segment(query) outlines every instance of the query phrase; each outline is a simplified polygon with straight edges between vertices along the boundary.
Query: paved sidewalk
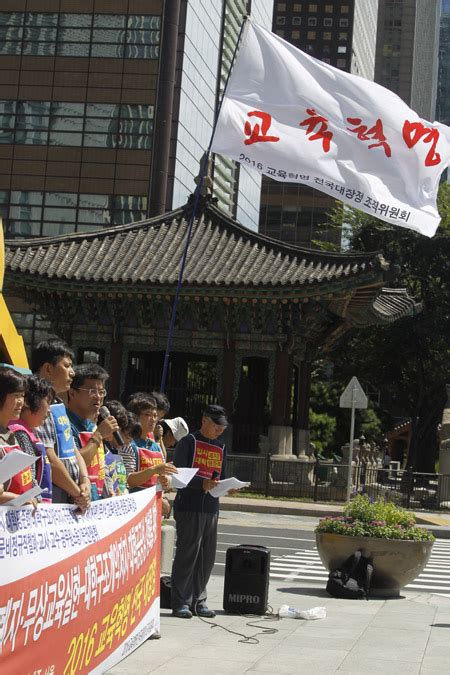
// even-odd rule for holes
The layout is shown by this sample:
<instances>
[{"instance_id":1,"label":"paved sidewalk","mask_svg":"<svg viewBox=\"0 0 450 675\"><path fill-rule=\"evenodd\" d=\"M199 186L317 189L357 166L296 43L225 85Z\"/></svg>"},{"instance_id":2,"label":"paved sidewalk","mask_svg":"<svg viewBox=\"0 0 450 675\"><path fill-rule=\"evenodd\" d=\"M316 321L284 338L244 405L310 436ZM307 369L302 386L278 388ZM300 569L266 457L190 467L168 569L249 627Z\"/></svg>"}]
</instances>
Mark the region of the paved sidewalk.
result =
<instances>
[{"instance_id":1,"label":"paved sidewalk","mask_svg":"<svg viewBox=\"0 0 450 675\"><path fill-rule=\"evenodd\" d=\"M266 620L250 628L246 623L261 620L225 614L222 610L223 577L212 577L209 586L209 606L219 611L215 623L251 637L261 629L277 629L275 634L258 635L259 644L246 644L239 642L241 638L218 627L211 627L197 618L186 620L173 618L168 610L162 610L161 623L162 638L157 641L148 641L126 659L109 671L110 675L145 675L149 673L164 673L168 675L208 673L238 675L242 673L255 673L274 672L280 675L303 673L307 675L384 674L405 672L409 675L440 675L450 672L450 598L434 595L405 592L403 598L391 600L348 601L332 599L321 587L306 587L294 582L270 582L269 602L276 612L283 603L302 609L325 605L328 618L316 621L307 621L287 619Z\"/></svg>"}]
</instances>

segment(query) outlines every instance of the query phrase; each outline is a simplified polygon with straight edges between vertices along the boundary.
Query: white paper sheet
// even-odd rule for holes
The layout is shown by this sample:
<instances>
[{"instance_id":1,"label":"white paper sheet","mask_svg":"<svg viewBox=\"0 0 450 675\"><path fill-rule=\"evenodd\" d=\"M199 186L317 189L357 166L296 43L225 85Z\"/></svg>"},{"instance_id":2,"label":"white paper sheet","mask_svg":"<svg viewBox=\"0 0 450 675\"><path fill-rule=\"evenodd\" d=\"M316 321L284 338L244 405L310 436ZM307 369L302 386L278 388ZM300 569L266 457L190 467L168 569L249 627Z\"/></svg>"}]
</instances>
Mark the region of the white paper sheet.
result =
<instances>
[{"instance_id":1,"label":"white paper sheet","mask_svg":"<svg viewBox=\"0 0 450 675\"><path fill-rule=\"evenodd\" d=\"M37 456L34 458L23 452L14 450L13 452L9 452L5 457L0 460L0 483L4 483L6 482L15 475L34 464L38 458Z\"/></svg>"},{"instance_id":2,"label":"white paper sheet","mask_svg":"<svg viewBox=\"0 0 450 675\"><path fill-rule=\"evenodd\" d=\"M36 497L44 492L48 491L47 489L43 490L38 484L26 492L18 496L14 499L6 503L3 505L15 508L19 508L21 507L32 498Z\"/></svg>"},{"instance_id":3,"label":"white paper sheet","mask_svg":"<svg viewBox=\"0 0 450 675\"><path fill-rule=\"evenodd\" d=\"M226 479L219 481L217 486L208 492L214 497L219 497L225 495L229 490L234 489L240 489L248 486L251 484L248 482L243 482L234 477Z\"/></svg>"},{"instance_id":4,"label":"white paper sheet","mask_svg":"<svg viewBox=\"0 0 450 675\"><path fill-rule=\"evenodd\" d=\"M172 486L176 488L181 489L187 486L194 476L198 471L198 468L177 467L177 473L170 475Z\"/></svg>"}]
</instances>

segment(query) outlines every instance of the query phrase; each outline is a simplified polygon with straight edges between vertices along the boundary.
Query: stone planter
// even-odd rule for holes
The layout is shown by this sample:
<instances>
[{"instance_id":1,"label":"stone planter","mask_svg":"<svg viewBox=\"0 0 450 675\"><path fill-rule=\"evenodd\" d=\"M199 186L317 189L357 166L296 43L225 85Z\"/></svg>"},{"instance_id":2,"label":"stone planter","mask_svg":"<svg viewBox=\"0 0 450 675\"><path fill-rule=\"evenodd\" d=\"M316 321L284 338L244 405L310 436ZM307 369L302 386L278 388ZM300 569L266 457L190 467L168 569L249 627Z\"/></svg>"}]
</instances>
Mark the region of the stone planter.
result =
<instances>
[{"instance_id":1,"label":"stone planter","mask_svg":"<svg viewBox=\"0 0 450 675\"><path fill-rule=\"evenodd\" d=\"M316 533L316 540L318 552L322 562L328 571L341 567L345 560L360 548L364 555L371 556L373 560L374 571L372 581L370 595L381 597L399 597L400 589L412 582L423 570L429 559L433 544L432 540L422 542L403 540L390 540L367 537L355 537L330 533Z\"/></svg>"}]
</instances>

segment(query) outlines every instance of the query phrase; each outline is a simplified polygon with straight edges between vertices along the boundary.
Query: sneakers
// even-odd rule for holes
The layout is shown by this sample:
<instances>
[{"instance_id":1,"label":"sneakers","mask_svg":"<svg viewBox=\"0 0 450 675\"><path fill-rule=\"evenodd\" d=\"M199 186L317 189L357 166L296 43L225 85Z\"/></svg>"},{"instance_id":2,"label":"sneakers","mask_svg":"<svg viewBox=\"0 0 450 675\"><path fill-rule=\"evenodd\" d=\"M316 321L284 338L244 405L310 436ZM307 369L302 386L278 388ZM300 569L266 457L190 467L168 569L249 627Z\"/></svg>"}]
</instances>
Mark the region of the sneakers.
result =
<instances>
[{"instance_id":1,"label":"sneakers","mask_svg":"<svg viewBox=\"0 0 450 675\"><path fill-rule=\"evenodd\" d=\"M188 606L184 605L176 609L173 609L172 614L174 617L186 619L191 619L193 615Z\"/></svg>"},{"instance_id":2,"label":"sneakers","mask_svg":"<svg viewBox=\"0 0 450 675\"><path fill-rule=\"evenodd\" d=\"M205 605L199 605L194 609L193 610L193 614L202 618L213 618L217 615L216 614L213 610L211 610Z\"/></svg>"},{"instance_id":3,"label":"sneakers","mask_svg":"<svg viewBox=\"0 0 450 675\"><path fill-rule=\"evenodd\" d=\"M202 618L214 618L217 614L212 610L210 610L206 605L200 605L191 611L191 609L186 605L184 605L172 611L173 616L178 618L189 619L194 615L198 616Z\"/></svg>"}]
</instances>

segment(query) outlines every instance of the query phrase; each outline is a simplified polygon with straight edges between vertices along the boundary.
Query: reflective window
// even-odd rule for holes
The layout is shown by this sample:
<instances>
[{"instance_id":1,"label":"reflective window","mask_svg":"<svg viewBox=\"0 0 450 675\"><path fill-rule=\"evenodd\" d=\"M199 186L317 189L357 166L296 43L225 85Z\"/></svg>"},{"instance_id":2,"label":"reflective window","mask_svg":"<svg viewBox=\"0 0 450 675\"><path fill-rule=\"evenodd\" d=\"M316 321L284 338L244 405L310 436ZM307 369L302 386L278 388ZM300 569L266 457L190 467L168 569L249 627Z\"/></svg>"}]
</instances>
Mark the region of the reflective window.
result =
<instances>
[{"instance_id":1,"label":"reflective window","mask_svg":"<svg viewBox=\"0 0 450 675\"><path fill-rule=\"evenodd\" d=\"M85 131L91 133L116 133L118 129L118 120L110 118L87 118L86 120Z\"/></svg>"},{"instance_id":2,"label":"reflective window","mask_svg":"<svg viewBox=\"0 0 450 675\"><path fill-rule=\"evenodd\" d=\"M90 27L92 23L92 14L81 14L61 13L59 23L60 27L74 27L78 28L85 27Z\"/></svg>"},{"instance_id":3,"label":"reflective window","mask_svg":"<svg viewBox=\"0 0 450 675\"><path fill-rule=\"evenodd\" d=\"M57 55L60 56L83 57L88 57L90 50L90 44L86 44L84 43L80 44L72 43L59 43L57 46Z\"/></svg>"},{"instance_id":4,"label":"reflective window","mask_svg":"<svg viewBox=\"0 0 450 675\"><path fill-rule=\"evenodd\" d=\"M42 208L39 206L32 206L24 204L19 205L10 205L9 217L13 219L20 220L40 220L42 215Z\"/></svg>"},{"instance_id":5,"label":"reflective window","mask_svg":"<svg viewBox=\"0 0 450 675\"><path fill-rule=\"evenodd\" d=\"M86 108L86 113L88 117L111 117L116 114L117 116L119 107L117 104L97 103L87 103Z\"/></svg>"},{"instance_id":6,"label":"reflective window","mask_svg":"<svg viewBox=\"0 0 450 675\"><path fill-rule=\"evenodd\" d=\"M79 199L79 203L80 207L99 208L107 208L109 201L109 195L93 194L80 194Z\"/></svg>"},{"instance_id":7,"label":"reflective window","mask_svg":"<svg viewBox=\"0 0 450 675\"><path fill-rule=\"evenodd\" d=\"M89 42L91 39L91 28L60 28L58 34L58 42Z\"/></svg>"},{"instance_id":8,"label":"reflective window","mask_svg":"<svg viewBox=\"0 0 450 675\"><path fill-rule=\"evenodd\" d=\"M53 55L84 57L91 56L99 58L128 58L151 59L158 58L159 50L161 19L159 16L117 15L106 14L42 13L29 12L23 13L0 12L0 54Z\"/></svg>"},{"instance_id":9,"label":"reflective window","mask_svg":"<svg viewBox=\"0 0 450 675\"><path fill-rule=\"evenodd\" d=\"M14 138L15 117L16 101L0 101L0 144L7 144L12 143Z\"/></svg>"},{"instance_id":10,"label":"reflective window","mask_svg":"<svg viewBox=\"0 0 450 675\"><path fill-rule=\"evenodd\" d=\"M135 44L148 44L150 45L159 43L160 35L160 31L136 30L128 30L126 34L126 40L128 45Z\"/></svg>"},{"instance_id":11,"label":"reflective window","mask_svg":"<svg viewBox=\"0 0 450 675\"><path fill-rule=\"evenodd\" d=\"M123 15L103 14L94 14L94 21L93 23L94 27L111 28L125 28L126 22L127 17Z\"/></svg>"},{"instance_id":12,"label":"reflective window","mask_svg":"<svg viewBox=\"0 0 450 675\"><path fill-rule=\"evenodd\" d=\"M21 55L21 41L2 41L0 44L0 55Z\"/></svg>"},{"instance_id":13,"label":"reflective window","mask_svg":"<svg viewBox=\"0 0 450 675\"><path fill-rule=\"evenodd\" d=\"M44 219L50 221L65 222L76 222L76 209L54 208L49 207L44 209Z\"/></svg>"},{"instance_id":14,"label":"reflective window","mask_svg":"<svg viewBox=\"0 0 450 675\"><path fill-rule=\"evenodd\" d=\"M30 12L25 14L24 26L50 27L56 27L58 23L58 13L36 13Z\"/></svg>"},{"instance_id":15,"label":"reflective window","mask_svg":"<svg viewBox=\"0 0 450 675\"><path fill-rule=\"evenodd\" d=\"M84 113L85 104L81 103L63 102L52 102L52 116L50 122L50 144L61 145L82 145L82 140L81 133L83 129ZM52 133L54 132L65 132L63 133Z\"/></svg>"},{"instance_id":16,"label":"reflective window","mask_svg":"<svg viewBox=\"0 0 450 675\"><path fill-rule=\"evenodd\" d=\"M0 26L19 26L23 25L24 18L24 14L20 12L8 13L0 12Z\"/></svg>"},{"instance_id":17,"label":"reflective window","mask_svg":"<svg viewBox=\"0 0 450 675\"><path fill-rule=\"evenodd\" d=\"M77 193L50 193L45 193L45 202L46 206L75 207L77 203Z\"/></svg>"},{"instance_id":18,"label":"reflective window","mask_svg":"<svg viewBox=\"0 0 450 675\"><path fill-rule=\"evenodd\" d=\"M111 223L111 219L110 212L106 210L86 209L79 209L78 214L78 223L89 223L99 225L106 225Z\"/></svg>"},{"instance_id":19,"label":"reflective window","mask_svg":"<svg viewBox=\"0 0 450 675\"><path fill-rule=\"evenodd\" d=\"M161 25L161 20L159 16L151 16L149 15L141 16L130 15L128 18L128 28L151 29L160 29Z\"/></svg>"},{"instance_id":20,"label":"reflective window","mask_svg":"<svg viewBox=\"0 0 450 675\"><path fill-rule=\"evenodd\" d=\"M24 42L22 54L26 55L39 56L51 56L55 55L55 43L35 42Z\"/></svg>"},{"instance_id":21,"label":"reflective window","mask_svg":"<svg viewBox=\"0 0 450 675\"><path fill-rule=\"evenodd\" d=\"M151 149L152 145L154 107L150 105L130 104L87 103L32 101L0 101L0 144L47 144L61 146L96 147L146 149Z\"/></svg>"},{"instance_id":22,"label":"reflective window","mask_svg":"<svg viewBox=\"0 0 450 675\"><path fill-rule=\"evenodd\" d=\"M98 58L123 58L124 54L124 46L115 44L94 44L94 42L91 46L91 56Z\"/></svg>"},{"instance_id":23,"label":"reflective window","mask_svg":"<svg viewBox=\"0 0 450 675\"><path fill-rule=\"evenodd\" d=\"M17 101L16 108L16 127L15 142L21 144L46 144L48 139L47 129L48 130L50 102L34 101Z\"/></svg>"},{"instance_id":24,"label":"reflective window","mask_svg":"<svg viewBox=\"0 0 450 675\"><path fill-rule=\"evenodd\" d=\"M21 204L42 205L43 199L43 193L39 192L11 191L10 200L12 204Z\"/></svg>"},{"instance_id":25,"label":"reflective window","mask_svg":"<svg viewBox=\"0 0 450 675\"><path fill-rule=\"evenodd\" d=\"M125 57L128 58L151 59L157 59L159 55L159 46L155 45L150 46L140 45L127 45L125 51Z\"/></svg>"},{"instance_id":26,"label":"reflective window","mask_svg":"<svg viewBox=\"0 0 450 675\"><path fill-rule=\"evenodd\" d=\"M55 42L57 29L40 26L33 27L24 27L23 32L24 41L30 42L34 42L38 41L51 43Z\"/></svg>"},{"instance_id":27,"label":"reflective window","mask_svg":"<svg viewBox=\"0 0 450 675\"><path fill-rule=\"evenodd\" d=\"M94 29L92 36L93 43L108 43L121 44L124 42L127 32L123 29Z\"/></svg>"},{"instance_id":28,"label":"reflective window","mask_svg":"<svg viewBox=\"0 0 450 675\"><path fill-rule=\"evenodd\" d=\"M27 192L23 191L0 191L0 214L4 216L7 235L15 237L32 237L42 235L53 235L79 231L90 231L114 224L124 224L141 220L146 218L147 196L91 194Z\"/></svg>"},{"instance_id":29,"label":"reflective window","mask_svg":"<svg viewBox=\"0 0 450 675\"><path fill-rule=\"evenodd\" d=\"M74 231L74 228L72 224L50 223L44 222L42 226L42 236L55 236L64 234L68 234Z\"/></svg>"},{"instance_id":30,"label":"reflective window","mask_svg":"<svg viewBox=\"0 0 450 675\"><path fill-rule=\"evenodd\" d=\"M51 131L49 137L49 145L60 146L74 146L78 147L82 145L82 133L74 133L58 131Z\"/></svg>"},{"instance_id":31,"label":"reflective window","mask_svg":"<svg viewBox=\"0 0 450 675\"><path fill-rule=\"evenodd\" d=\"M7 40L21 40L23 33L23 28L14 26L0 26L0 38L2 41Z\"/></svg>"},{"instance_id":32,"label":"reflective window","mask_svg":"<svg viewBox=\"0 0 450 675\"><path fill-rule=\"evenodd\" d=\"M7 227L8 236L15 237L24 237L26 238L31 237L40 236L41 232L41 225L40 221L36 222L30 221L17 221L9 218L8 223L8 229ZM23 331L21 333L23 336Z\"/></svg>"}]
</instances>

